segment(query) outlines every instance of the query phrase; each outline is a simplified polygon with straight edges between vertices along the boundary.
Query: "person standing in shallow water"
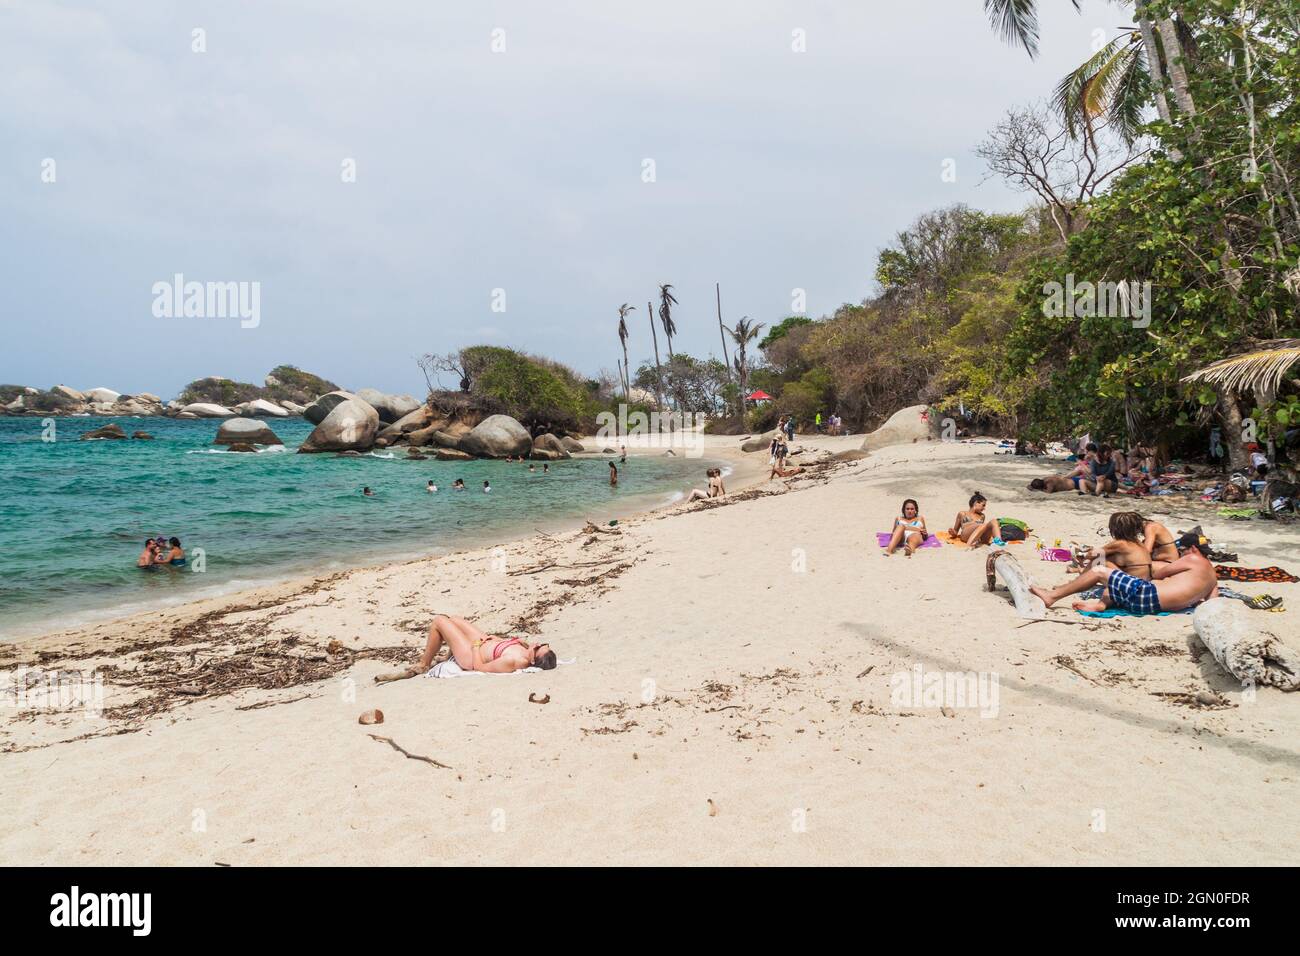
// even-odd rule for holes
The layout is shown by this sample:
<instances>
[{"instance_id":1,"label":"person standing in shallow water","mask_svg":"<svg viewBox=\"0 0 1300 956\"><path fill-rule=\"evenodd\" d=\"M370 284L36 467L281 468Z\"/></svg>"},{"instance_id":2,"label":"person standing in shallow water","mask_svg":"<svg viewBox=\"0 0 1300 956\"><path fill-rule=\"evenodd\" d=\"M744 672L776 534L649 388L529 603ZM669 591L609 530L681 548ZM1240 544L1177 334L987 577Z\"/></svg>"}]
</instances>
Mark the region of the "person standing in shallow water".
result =
<instances>
[{"instance_id":1,"label":"person standing in shallow water","mask_svg":"<svg viewBox=\"0 0 1300 956\"><path fill-rule=\"evenodd\" d=\"M610 472L609 475L609 483L612 488L618 485L618 473L617 468L614 462L610 460L609 465Z\"/></svg>"}]
</instances>

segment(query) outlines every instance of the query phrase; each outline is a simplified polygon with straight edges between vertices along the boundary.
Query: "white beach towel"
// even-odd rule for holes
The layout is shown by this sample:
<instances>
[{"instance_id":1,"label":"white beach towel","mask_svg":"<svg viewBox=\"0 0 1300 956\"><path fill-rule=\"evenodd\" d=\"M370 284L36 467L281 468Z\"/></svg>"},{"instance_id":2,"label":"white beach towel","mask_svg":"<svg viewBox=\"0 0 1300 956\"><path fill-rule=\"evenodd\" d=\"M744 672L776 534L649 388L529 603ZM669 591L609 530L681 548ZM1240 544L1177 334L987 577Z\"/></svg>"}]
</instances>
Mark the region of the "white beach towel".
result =
<instances>
[{"instance_id":1,"label":"white beach towel","mask_svg":"<svg viewBox=\"0 0 1300 956\"><path fill-rule=\"evenodd\" d=\"M453 658L449 658L432 666L425 674L425 678L452 678L466 676L504 676L498 674L494 675L489 672L477 671L465 671ZM531 666L525 669L505 673L512 674L538 673L542 671L540 667ZM562 665L575 663L576 659L557 660L557 664Z\"/></svg>"}]
</instances>

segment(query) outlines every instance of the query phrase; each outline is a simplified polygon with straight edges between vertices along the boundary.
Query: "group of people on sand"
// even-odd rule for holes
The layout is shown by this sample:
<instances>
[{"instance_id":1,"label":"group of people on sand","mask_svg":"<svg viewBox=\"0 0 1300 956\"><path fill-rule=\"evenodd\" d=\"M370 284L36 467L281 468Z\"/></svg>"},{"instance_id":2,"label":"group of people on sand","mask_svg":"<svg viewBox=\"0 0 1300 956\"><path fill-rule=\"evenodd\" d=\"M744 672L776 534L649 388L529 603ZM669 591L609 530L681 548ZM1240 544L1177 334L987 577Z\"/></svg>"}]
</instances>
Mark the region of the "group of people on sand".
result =
<instances>
[{"instance_id":1,"label":"group of people on sand","mask_svg":"<svg viewBox=\"0 0 1300 956\"><path fill-rule=\"evenodd\" d=\"M998 520L986 515L987 499L981 492L975 492L969 499L967 509L958 512L948 533L951 538L962 542L972 547L1003 543L1003 530ZM889 557L902 547L906 556L911 557L914 552L923 545L929 535L925 519L919 512L919 505L916 499L908 498L902 503L901 516L896 517L884 554Z\"/></svg>"},{"instance_id":2,"label":"group of people on sand","mask_svg":"<svg viewBox=\"0 0 1300 956\"><path fill-rule=\"evenodd\" d=\"M137 560L137 567L143 570L156 570L163 567L176 568L185 566L187 562L184 550L179 539L175 537L158 537L146 539L143 549Z\"/></svg>"},{"instance_id":3,"label":"group of people on sand","mask_svg":"<svg viewBox=\"0 0 1300 956\"><path fill-rule=\"evenodd\" d=\"M1147 519L1136 511L1114 513L1108 522L1112 539L1099 550L1091 550L1083 557L1087 566L1074 580L1052 589L1034 586L1029 589L1050 607L1063 598L1100 588L1100 594L1074 601L1071 606L1076 610L1100 612L1115 607L1137 614L1156 614L1187 609L1218 595L1217 572L1209 559L1210 543L1199 531L1188 532L1177 538L1160 522Z\"/></svg>"},{"instance_id":4,"label":"group of people on sand","mask_svg":"<svg viewBox=\"0 0 1300 956\"><path fill-rule=\"evenodd\" d=\"M1160 465L1155 450L1140 442L1126 452L1122 447L1087 442L1072 471L1066 474L1034 479L1028 489L1050 493L1073 491L1080 495L1107 497L1118 491L1121 483L1131 485L1137 494L1148 493L1159 484Z\"/></svg>"}]
</instances>

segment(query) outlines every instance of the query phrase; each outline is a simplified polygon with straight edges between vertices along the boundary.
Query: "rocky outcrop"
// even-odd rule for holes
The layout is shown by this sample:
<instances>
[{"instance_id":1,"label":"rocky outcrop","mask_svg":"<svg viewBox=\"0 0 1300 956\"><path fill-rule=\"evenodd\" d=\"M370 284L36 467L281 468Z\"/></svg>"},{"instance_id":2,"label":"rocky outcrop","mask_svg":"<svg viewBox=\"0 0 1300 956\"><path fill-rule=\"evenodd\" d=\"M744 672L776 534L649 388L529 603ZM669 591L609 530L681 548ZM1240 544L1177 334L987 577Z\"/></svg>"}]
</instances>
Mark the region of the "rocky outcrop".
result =
<instances>
[{"instance_id":1,"label":"rocky outcrop","mask_svg":"<svg viewBox=\"0 0 1300 956\"><path fill-rule=\"evenodd\" d=\"M741 450L744 452L752 452L766 450L769 446L773 437L776 434L775 429L760 436L751 438L741 444Z\"/></svg>"},{"instance_id":2,"label":"rocky outcrop","mask_svg":"<svg viewBox=\"0 0 1300 956\"><path fill-rule=\"evenodd\" d=\"M533 460L542 461L557 461L572 457L566 452L559 452L552 450L535 447L528 456Z\"/></svg>"},{"instance_id":3,"label":"rocky outcrop","mask_svg":"<svg viewBox=\"0 0 1300 956\"><path fill-rule=\"evenodd\" d=\"M463 461L472 460L473 456L465 452L452 448L438 448L433 451L433 456L436 460L443 461Z\"/></svg>"},{"instance_id":4,"label":"rocky outcrop","mask_svg":"<svg viewBox=\"0 0 1300 956\"><path fill-rule=\"evenodd\" d=\"M144 431L135 431L131 437L136 440L153 440L154 436L151 434Z\"/></svg>"},{"instance_id":5,"label":"rocky outcrop","mask_svg":"<svg viewBox=\"0 0 1300 956\"><path fill-rule=\"evenodd\" d=\"M504 415L491 415L472 429L459 443L459 449L477 457L498 458L527 455L532 449L532 440L527 430L514 418Z\"/></svg>"},{"instance_id":6,"label":"rocky outcrop","mask_svg":"<svg viewBox=\"0 0 1300 956\"><path fill-rule=\"evenodd\" d=\"M284 400L279 404L291 415L295 415L302 416L306 409L306 406L288 400Z\"/></svg>"},{"instance_id":7,"label":"rocky outcrop","mask_svg":"<svg viewBox=\"0 0 1300 956\"><path fill-rule=\"evenodd\" d=\"M329 451L367 450L373 446L379 429L379 419L376 410L366 402L353 398L335 405L329 413L318 425L298 449L299 453L315 453Z\"/></svg>"},{"instance_id":8,"label":"rocky outcrop","mask_svg":"<svg viewBox=\"0 0 1300 956\"><path fill-rule=\"evenodd\" d=\"M535 437L532 444L532 453L534 457L538 457L538 452L545 453L545 458L538 458L538 460L556 460L567 459L571 457L569 452L558 437L549 433Z\"/></svg>"},{"instance_id":9,"label":"rocky outcrop","mask_svg":"<svg viewBox=\"0 0 1300 956\"><path fill-rule=\"evenodd\" d=\"M364 388L356 392L356 397L370 404L377 412L382 423L389 424L395 423L421 407L421 403L409 395L397 395L380 392L374 389Z\"/></svg>"},{"instance_id":10,"label":"rocky outcrop","mask_svg":"<svg viewBox=\"0 0 1300 956\"><path fill-rule=\"evenodd\" d=\"M889 446L936 440L940 437L940 423L935 410L924 405L914 405L896 412L878 429L866 436L860 449L870 452Z\"/></svg>"},{"instance_id":11,"label":"rocky outcrop","mask_svg":"<svg viewBox=\"0 0 1300 956\"><path fill-rule=\"evenodd\" d=\"M212 444L231 445L239 443L271 445L284 444L265 423L254 419L241 417L228 420L222 423Z\"/></svg>"},{"instance_id":12,"label":"rocky outcrop","mask_svg":"<svg viewBox=\"0 0 1300 956\"><path fill-rule=\"evenodd\" d=\"M98 403L115 404L122 394L107 388L100 387L88 390L83 393L86 401L93 403Z\"/></svg>"},{"instance_id":13,"label":"rocky outcrop","mask_svg":"<svg viewBox=\"0 0 1300 956\"><path fill-rule=\"evenodd\" d=\"M428 406L423 405L382 429L379 436L390 441L396 440L407 434L427 428L433 423L433 411Z\"/></svg>"},{"instance_id":14,"label":"rocky outcrop","mask_svg":"<svg viewBox=\"0 0 1300 956\"><path fill-rule=\"evenodd\" d=\"M568 436L564 436L559 439L563 449L571 454L583 453L585 449L583 445L575 439Z\"/></svg>"},{"instance_id":15,"label":"rocky outcrop","mask_svg":"<svg viewBox=\"0 0 1300 956\"><path fill-rule=\"evenodd\" d=\"M227 450L231 452L242 453L254 453L258 450L254 445L246 442L234 442L229 445Z\"/></svg>"},{"instance_id":16,"label":"rocky outcrop","mask_svg":"<svg viewBox=\"0 0 1300 956\"><path fill-rule=\"evenodd\" d=\"M338 390L319 396L316 400L306 407L302 416L315 425L319 425L340 404L358 398L353 393L342 390Z\"/></svg>"},{"instance_id":17,"label":"rocky outcrop","mask_svg":"<svg viewBox=\"0 0 1300 956\"><path fill-rule=\"evenodd\" d=\"M219 405L208 403L194 403L182 407L181 416L191 415L200 418L228 418L235 417L235 413L231 410Z\"/></svg>"},{"instance_id":18,"label":"rocky outcrop","mask_svg":"<svg viewBox=\"0 0 1300 956\"><path fill-rule=\"evenodd\" d=\"M84 433L80 436L80 440L97 440L114 439L123 440L127 438L126 434L120 426L115 423L111 423L105 426Z\"/></svg>"},{"instance_id":19,"label":"rocky outcrop","mask_svg":"<svg viewBox=\"0 0 1300 956\"><path fill-rule=\"evenodd\" d=\"M75 402L82 403L88 402L85 394L77 390L64 385L56 385L49 391Z\"/></svg>"},{"instance_id":20,"label":"rocky outcrop","mask_svg":"<svg viewBox=\"0 0 1300 956\"><path fill-rule=\"evenodd\" d=\"M263 399L257 399L235 406L234 410L238 415L253 417L288 417L289 412L273 402Z\"/></svg>"}]
</instances>

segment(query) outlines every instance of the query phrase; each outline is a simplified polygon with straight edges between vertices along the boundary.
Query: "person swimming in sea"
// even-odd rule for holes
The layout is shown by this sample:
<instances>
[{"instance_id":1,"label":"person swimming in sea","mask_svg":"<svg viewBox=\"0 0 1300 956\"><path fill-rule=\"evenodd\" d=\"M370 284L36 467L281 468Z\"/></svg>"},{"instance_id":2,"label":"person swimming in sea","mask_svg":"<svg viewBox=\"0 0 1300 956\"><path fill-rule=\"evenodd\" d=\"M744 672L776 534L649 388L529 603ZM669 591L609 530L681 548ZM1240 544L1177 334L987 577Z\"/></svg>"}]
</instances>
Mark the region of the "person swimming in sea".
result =
<instances>
[{"instance_id":1,"label":"person swimming in sea","mask_svg":"<svg viewBox=\"0 0 1300 956\"><path fill-rule=\"evenodd\" d=\"M426 493L434 493L438 491L436 484L431 480L429 480L426 487Z\"/></svg>"},{"instance_id":2,"label":"person swimming in sea","mask_svg":"<svg viewBox=\"0 0 1300 956\"><path fill-rule=\"evenodd\" d=\"M167 549L159 549L157 562L161 565L167 565L173 567L183 567L187 564L185 553L178 538L174 536L169 539Z\"/></svg>"},{"instance_id":3,"label":"person swimming in sea","mask_svg":"<svg viewBox=\"0 0 1300 956\"><path fill-rule=\"evenodd\" d=\"M452 487L453 490L467 490L463 479L458 478L454 480Z\"/></svg>"},{"instance_id":4,"label":"person swimming in sea","mask_svg":"<svg viewBox=\"0 0 1300 956\"><path fill-rule=\"evenodd\" d=\"M144 544L144 547L137 561L137 567L144 570L154 570L157 565L157 555L158 547L155 538L147 538Z\"/></svg>"},{"instance_id":5,"label":"person swimming in sea","mask_svg":"<svg viewBox=\"0 0 1300 956\"><path fill-rule=\"evenodd\" d=\"M374 493L369 486L364 486L362 492L363 496L369 497L373 497Z\"/></svg>"},{"instance_id":6,"label":"person swimming in sea","mask_svg":"<svg viewBox=\"0 0 1300 956\"><path fill-rule=\"evenodd\" d=\"M485 479L483 483L483 487L482 489L484 493L488 493L492 490L489 481Z\"/></svg>"}]
</instances>

